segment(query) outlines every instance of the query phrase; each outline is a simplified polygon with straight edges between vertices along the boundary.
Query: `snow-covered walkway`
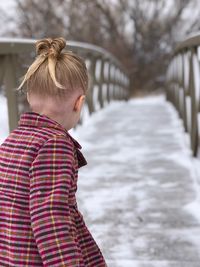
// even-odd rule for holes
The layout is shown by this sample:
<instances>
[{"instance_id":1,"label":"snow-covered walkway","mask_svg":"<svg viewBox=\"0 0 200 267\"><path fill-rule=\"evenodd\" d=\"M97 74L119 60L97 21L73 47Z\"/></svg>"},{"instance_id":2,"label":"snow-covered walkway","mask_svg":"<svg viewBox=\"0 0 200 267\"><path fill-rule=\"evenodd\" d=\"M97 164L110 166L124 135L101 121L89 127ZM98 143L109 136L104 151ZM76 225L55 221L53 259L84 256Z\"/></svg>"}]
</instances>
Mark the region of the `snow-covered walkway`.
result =
<instances>
[{"instance_id":1,"label":"snow-covered walkway","mask_svg":"<svg viewBox=\"0 0 200 267\"><path fill-rule=\"evenodd\" d=\"M200 267L200 204L199 182L200 178L194 170L194 161L188 148L182 124L172 106L162 97L149 97L144 99L132 100L128 102L113 102L104 109L94 114L84 125L77 128L72 134L83 146L82 150L89 164L79 170L78 204L88 226L103 252L109 267ZM4 115L0 117L1 128L0 143L8 135L6 102L4 97L0 97L1 111Z\"/></svg>"},{"instance_id":2,"label":"snow-covered walkway","mask_svg":"<svg viewBox=\"0 0 200 267\"><path fill-rule=\"evenodd\" d=\"M172 106L161 97L151 97L140 100L132 100L128 102L116 102L93 115L85 125L72 132L72 134L83 146L82 150L88 161L88 165L79 170L78 203L88 226L103 252L109 267L200 267L200 215L198 178L194 170L194 161L187 146L182 124Z\"/></svg>"}]
</instances>

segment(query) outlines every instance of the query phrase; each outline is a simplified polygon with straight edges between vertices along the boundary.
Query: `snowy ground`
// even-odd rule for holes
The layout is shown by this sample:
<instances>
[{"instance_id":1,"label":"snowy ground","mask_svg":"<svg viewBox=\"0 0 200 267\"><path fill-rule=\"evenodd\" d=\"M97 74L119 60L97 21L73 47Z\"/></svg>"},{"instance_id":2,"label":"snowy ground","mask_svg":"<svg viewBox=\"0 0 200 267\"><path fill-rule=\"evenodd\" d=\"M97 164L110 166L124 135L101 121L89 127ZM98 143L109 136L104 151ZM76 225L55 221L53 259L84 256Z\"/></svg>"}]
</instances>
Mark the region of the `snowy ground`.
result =
<instances>
[{"instance_id":1,"label":"snowy ground","mask_svg":"<svg viewBox=\"0 0 200 267\"><path fill-rule=\"evenodd\" d=\"M109 267L200 267L200 206L198 177L194 170L194 161L188 148L182 124L172 106L161 97L152 97L140 100L132 100L128 102L115 102L103 110L93 115L88 122L72 133L83 146L82 150L88 161L88 165L79 170L79 188L78 193L79 207L85 217L86 222L102 250Z\"/></svg>"},{"instance_id":2,"label":"snowy ground","mask_svg":"<svg viewBox=\"0 0 200 267\"><path fill-rule=\"evenodd\" d=\"M5 139L8 134L9 129L8 128L8 114L7 107L6 98L4 97L0 94L0 123L1 127L0 128L0 143L2 143L4 139Z\"/></svg>"},{"instance_id":3,"label":"snowy ground","mask_svg":"<svg viewBox=\"0 0 200 267\"><path fill-rule=\"evenodd\" d=\"M101 248L109 267L200 267L200 210L199 175L193 167L200 165L198 161L192 159L187 143L182 124L172 106L161 97L150 97L144 99L132 100L128 102L115 102L109 105L103 110L97 112L82 126L70 132L84 146L82 150L89 164L79 170L78 204L88 226L94 237ZM0 98L1 114L5 115L0 118L1 126L1 142L8 133L5 103L5 99Z\"/></svg>"}]
</instances>

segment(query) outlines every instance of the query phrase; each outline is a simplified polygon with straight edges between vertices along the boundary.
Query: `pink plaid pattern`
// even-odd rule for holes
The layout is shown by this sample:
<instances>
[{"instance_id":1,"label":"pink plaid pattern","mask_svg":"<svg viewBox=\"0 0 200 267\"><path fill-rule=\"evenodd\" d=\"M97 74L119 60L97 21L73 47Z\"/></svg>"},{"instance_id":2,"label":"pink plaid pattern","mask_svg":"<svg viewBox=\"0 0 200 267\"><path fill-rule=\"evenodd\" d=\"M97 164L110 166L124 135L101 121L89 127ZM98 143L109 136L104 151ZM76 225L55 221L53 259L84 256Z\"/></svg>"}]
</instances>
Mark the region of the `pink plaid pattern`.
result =
<instances>
[{"instance_id":1,"label":"pink plaid pattern","mask_svg":"<svg viewBox=\"0 0 200 267\"><path fill-rule=\"evenodd\" d=\"M79 143L69 135L69 134L60 124L46 116L33 112L27 112L21 115L18 128L12 131L0 147L0 267L30 267L34 266L55 267L105 267L106 264L102 254L97 244L90 233L77 206L75 194L77 189L78 168L88 164L80 151L81 147Z\"/></svg>"}]
</instances>

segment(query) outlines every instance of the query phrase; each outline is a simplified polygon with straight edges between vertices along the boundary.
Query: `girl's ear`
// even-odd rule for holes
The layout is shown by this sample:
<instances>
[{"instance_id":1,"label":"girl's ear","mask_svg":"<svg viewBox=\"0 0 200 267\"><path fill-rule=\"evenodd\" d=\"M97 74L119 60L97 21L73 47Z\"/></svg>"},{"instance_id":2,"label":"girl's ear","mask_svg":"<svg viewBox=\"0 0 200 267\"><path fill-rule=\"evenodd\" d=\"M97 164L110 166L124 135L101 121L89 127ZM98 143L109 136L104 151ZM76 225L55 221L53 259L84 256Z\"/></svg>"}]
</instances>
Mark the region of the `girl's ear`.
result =
<instances>
[{"instance_id":1,"label":"girl's ear","mask_svg":"<svg viewBox=\"0 0 200 267\"><path fill-rule=\"evenodd\" d=\"M80 112L84 103L85 99L85 95L82 95L78 97L75 103L74 107L74 111L79 112Z\"/></svg>"},{"instance_id":2,"label":"girl's ear","mask_svg":"<svg viewBox=\"0 0 200 267\"><path fill-rule=\"evenodd\" d=\"M26 95L28 103L30 103L29 101L30 97L29 99L29 93L27 91Z\"/></svg>"}]
</instances>

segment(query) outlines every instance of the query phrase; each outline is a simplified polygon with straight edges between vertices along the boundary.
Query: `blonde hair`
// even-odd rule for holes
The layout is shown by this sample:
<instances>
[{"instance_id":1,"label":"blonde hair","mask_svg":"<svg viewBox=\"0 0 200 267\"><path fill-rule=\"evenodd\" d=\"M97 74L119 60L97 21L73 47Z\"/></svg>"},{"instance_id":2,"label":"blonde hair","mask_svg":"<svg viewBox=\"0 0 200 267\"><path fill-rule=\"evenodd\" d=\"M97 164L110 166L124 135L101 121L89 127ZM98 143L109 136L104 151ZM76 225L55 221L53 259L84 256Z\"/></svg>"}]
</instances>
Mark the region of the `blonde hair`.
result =
<instances>
[{"instance_id":1,"label":"blonde hair","mask_svg":"<svg viewBox=\"0 0 200 267\"><path fill-rule=\"evenodd\" d=\"M47 38L36 41L36 52L37 56L34 62L30 66L27 71L20 85L16 90L21 90L25 83L27 83L27 92L33 92L38 93L42 95L58 95L62 96L67 92L71 91L75 89L82 89L85 94L88 87L88 74L86 66L84 60L80 57L70 51L62 52L66 45L66 40L61 37L57 38Z\"/></svg>"}]
</instances>

